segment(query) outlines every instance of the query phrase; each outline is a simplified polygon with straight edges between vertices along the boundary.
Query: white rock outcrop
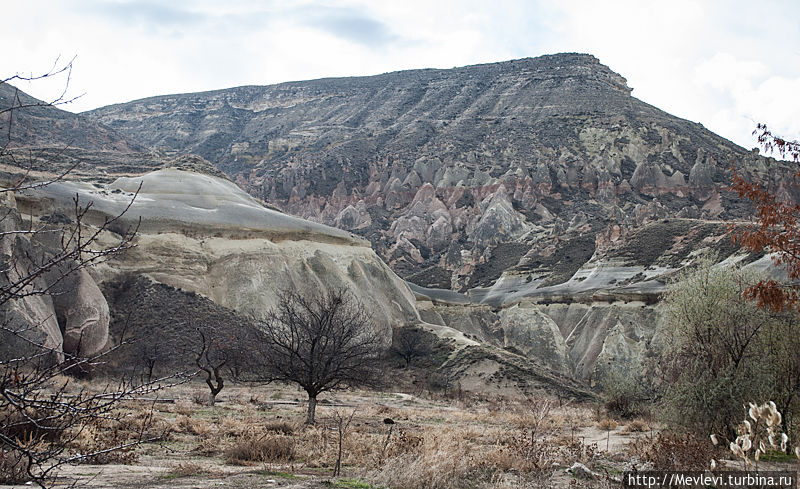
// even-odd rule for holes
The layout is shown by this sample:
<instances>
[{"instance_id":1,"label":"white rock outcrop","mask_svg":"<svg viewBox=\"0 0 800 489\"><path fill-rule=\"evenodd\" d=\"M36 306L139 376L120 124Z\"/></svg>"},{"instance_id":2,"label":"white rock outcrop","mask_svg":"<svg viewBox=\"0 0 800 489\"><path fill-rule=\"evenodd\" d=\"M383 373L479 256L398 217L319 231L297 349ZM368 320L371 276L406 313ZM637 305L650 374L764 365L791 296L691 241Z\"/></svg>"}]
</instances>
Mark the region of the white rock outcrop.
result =
<instances>
[{"instance_id":1,"label":"white rock outcrop","mask_svg":"<svg viewBox=\"0 0 800 489\"><path fill-rule=\"evenodd\" d=\"M121 178L106 186L81 182L60 182L25 193L19 199L21 212L36 216L55 213L70 214L75 194L83 204L93 202L88 220L96 226L114 216L121 216L110 228L117 232L139 226L132 248L114 256L91 271L98 282L126 273L143 274L158 282L203 295L218 304L255 317L262 315L276 304L278 291L287 288L311 292L326 287L346 287L372 311L376 325L387 344L391 339L391 326L419 320L412 291L373 252L368 242L347 232L289 216L267 208L228 181L207 175L171 169L166 169L131 178ZM105 232L98 245L111 245L117 237L111 232Z\"/></svg>"}]
</instances>

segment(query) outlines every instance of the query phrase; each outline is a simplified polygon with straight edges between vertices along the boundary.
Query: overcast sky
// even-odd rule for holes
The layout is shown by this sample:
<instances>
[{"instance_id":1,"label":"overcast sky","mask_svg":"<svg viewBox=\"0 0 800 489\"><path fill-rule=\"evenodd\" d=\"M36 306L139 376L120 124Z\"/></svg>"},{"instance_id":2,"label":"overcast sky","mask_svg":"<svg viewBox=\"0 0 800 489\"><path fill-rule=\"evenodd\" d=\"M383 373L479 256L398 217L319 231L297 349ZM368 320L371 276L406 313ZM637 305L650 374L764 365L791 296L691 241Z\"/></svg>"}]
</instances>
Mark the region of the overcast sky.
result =
<instances>
[{"instance_id":1,"label":"overcast sky","mask_svg":"<svg viewBox=\"0 0 800 489\"><path fill-rule=\"evenodd\" d=\"M369 75L411 68L444 68L563 52L592 53L613 70L626 77L635 97L673 114L699 123L747 148L756 146L751 133L757 122L767 122L775 132L790 138L800 138L800 1L590 0L561 1L311 0L306 1L234 0L105 1L99 0L16 0L3 3L0 42L4 51L0 77L5 78L18 72L37 74L48 70L58 56L64 62L75 57L68 96L83 95L65 108L75 112L149 96L334 76ZM20 84L20 88L42 99L55 97L64 80L52 83Z\"/></svg>"}]
</instances>

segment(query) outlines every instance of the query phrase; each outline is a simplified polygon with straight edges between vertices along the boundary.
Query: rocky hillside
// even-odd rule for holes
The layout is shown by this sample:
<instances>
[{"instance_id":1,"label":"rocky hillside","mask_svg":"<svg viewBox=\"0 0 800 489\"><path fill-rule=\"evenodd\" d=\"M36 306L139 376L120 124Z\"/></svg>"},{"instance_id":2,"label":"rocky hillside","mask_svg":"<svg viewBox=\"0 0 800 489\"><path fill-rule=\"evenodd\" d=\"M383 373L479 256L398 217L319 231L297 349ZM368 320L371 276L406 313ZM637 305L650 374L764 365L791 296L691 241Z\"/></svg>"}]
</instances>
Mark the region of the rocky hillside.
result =
<instances>
[{"instance_id":1,"label":"rocky hillside","mask_svg":"<svg viewBox=\"0 0 800 489\"><path fill-rule=\"evenodd\" d=\"M1 242L15 271L29 263L32 252L46 254L58 251L58 230L70 222L74 213L74 198L92 207L82 220L86 233L115 219L97 238L96 247L114 246L125 229L137 229L130 248L110 256L100 264L66 275L43 276L41 287L54 286L56 294L30 296L4 304L0 316L22 334L12 335L0 330L0 358L30 350L33 344L47 345L59 361L62 352L89 356L119 343L122 335L137 340L109 357L109 368L143 371L156 365L156 373L184 368L191 359L186 346L198 343L195 327L215 328L227 336L246 336L247 330L275 304L282 287L306 294L326 288L348 288L368 310L376 331L387 347L392 341L393 329L411 324L429 330L451 358L437 367L455 379L470 379L468 389L491 392L501 383L505 393L557 392L568 397L588 398L593 394L565 373L551 371L548 365L466 338L464 334L445 324L426 324L418 313L415 296L407 284L391 271L372 250L367 241L351 233L300 219L265 207L227 180L193 171L167 168L132 177L122 176L106 184L97 180L71 179L3 195L4 230L25 221L49 230L26 239L4 236ZM515 372L514 381L505 386L503 377L471 379L476 363Z\"/></svg>"},{"instance_id":2,"label":"rocky hillside","mask_svg":"<svg viewBox=\"0 0 800 489\"><path fill-rule=\"evenodd\" d=\"M657 302L669 277L705 249L723 259L769 270L769 258L742 253L730 243L729 224L752 210L726 190L733 167L768 185L781 196L798 200L784 164L745 150L691 122L675 118L632 97L625 80L589 55L565 54L449 70L417 70L360 78L329 79L153 98L107 107L79 116L54 115L54 120L72 117L91 134L98 129L144 146L104 147L99 136L84 137L87 147L54 150L50 142L35 150L28 165L44 175L83 162L72 174L78 179L17 196L23 217L49 222L65 213L76 193L93 204L96 221L120 213L141 183L142 191L126 219L130 225L142 217L136 247L91 272L109 301L112 322L127 311L143 308L160 313L147 321L151 330L170 316L161 296L214 317L255 316L273 303L275 283L291 283L299 289L348 284L382 317L387 340L390 328L414 322L444 341L453 352L442 367L469 385L525 392L543 388L585 398L580 381L601 379L605 370L619 365L646 377L647 359L659 345L662 315ZM16 162L5 160L9 173Z\"/></svg>"},{"instance_id":3,"label":"rocky hillside","mask_svg":"<svg viewBox=\"0 0 800 489\"><path fill-rule=\"evenodd\" d=\"M128 153L146 150L145 146L103 124L63 110L58 110L48 103L34 98L8 83L0 83L0 142L0 146L12 148L48 147L67 147L98 151L110 151Z\"/></svg>"},{"instance_id":4,"label":"rocky hillside","mask_svg":"<svg viewBox=\"0 0 800 489\"><path fill-rule=\"evenodd\" d=\"M216 164L245 190L292 214L364 235L395 271L417 285L462 291L492 285L506 269L516 266L548 275L549 285L565 281L594 254L599 244L636 229L646 222L669 217L711 219L742 217L747 209L726 191L732 166L738 166L788 193L782 177L757 156L691 122L676 118L633 97L625 79L588 54L563 54L444 70L413 70L368 77L313 80L261 87L251 86L203 93L161 96L98 109L84 114L154 148L196 153ZM570 253L551 253L566 244Z\"/></svg>"},{"instance_id":5,"label":"rocky hillside","mask_svg":"<svg viewBox=\"0 0 800 489\"><path fill-rule=\"evenodd\" d=\"M110 258L92 270L99 282L130 274L141 275L174 288L198 293L219 305L252 317L263 316L276 302L279 283L300 291L318 289L322 283L332 287L346 287L356 292L359 299L370 308L383 335L391 339L391 325L418 320L412 294L404 282L391 272L371 250L368 243L350 233L283 214L264 207L229 181L214 177L170 168L131 178L122 177L107 185L87 182L65 181L17 193L16 202L21 215L46 222L68 219L73 212L75 195L82 202L93 202L86 219L89 224L100 225L110 218L120 216L101 237L99 244L114 243L114 234L130 228L138 229L133 247Z\"/></svg>"}]
</instances>

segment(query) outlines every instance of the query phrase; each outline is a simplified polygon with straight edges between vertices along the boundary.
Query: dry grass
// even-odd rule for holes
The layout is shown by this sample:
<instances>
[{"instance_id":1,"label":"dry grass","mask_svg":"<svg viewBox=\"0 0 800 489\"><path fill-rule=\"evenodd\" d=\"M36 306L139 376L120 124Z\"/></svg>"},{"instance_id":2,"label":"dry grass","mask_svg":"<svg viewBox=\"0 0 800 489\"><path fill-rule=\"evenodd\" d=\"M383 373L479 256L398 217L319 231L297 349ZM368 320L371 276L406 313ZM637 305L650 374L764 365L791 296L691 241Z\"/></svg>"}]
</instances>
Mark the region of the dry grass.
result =
<instances>
[{"instance_id":1,"label":"dry grass","mask_svg":"<svg viewBox=\"0 0 800 489\"><path fill-rule=\"evenodd\" d=\"M185 416L191 416L195 412L196 408L193 404L187 401L179 401L173 406L175 407L169 411Z\"/></svg>"},{"instance_id":2,"label":"dry grass","mask_svg":"<svg viewBox=\"0 0 800 489\"><path fill-rule=\"evenodd\" d=\"M246 465L253 462L287 462L293 460L295 456L295 441L293 437L266 433L260 433L252 431L239 438L232 446L225 450L225 457L226 463L237 465Z\"/></svg>"},{"instance_id":3,"label":"dry grass","mask_svg":"<svg viewBox=\"0 0 800 489\"><path fill-rule=\"evenodd\" d=\"M107 418L98 418L78 431L64 433L68 439L66 446L70 451L87 455L81 462L91 464L132 464L136 462L139 454L133 446L129 446L132 442L143 441L164 441L170 438L174 425L163 416L155 412L148 406L140 406L136 411L131 404L124 406L125 411L118 411L110 413ZM107 450L113 447L123 447L111 450Z\"/></svg>"},{"instance_id":4,"label":"dry grass","mask_svg":"<svg viewBox=\"0 0 800 489\"><path fill-rule=\"evenodd\" d=\"M164 475L165 478L178 478L194 476L208 473L208 469L200 464L191 462L182 462L170 468Z\"/></svg>"},{"instance_id":5,"label":"dry grass","mask_svg":"<svg viewBox=\"0 0 800 489\"><path fill-rule=\"evenodd\" d=\"M221 451L219 444L219 440L209 438L199 439L196 446L195 446L192 451L201 455L207 456L211 456L217 454Z\"/></svg>"},{"instance_id":6,"label":"dry grass","mask_svg":"<svg viewBox=\"0 0 800 489\"><path fill-rule=\"evenodd\" d=\"M460 429L445 429L439 430L429 430L421 436L422 440L418 445L409 447L408 451L395 452L394 456L384 461L379 469L372 470L369 478L379 485L400 489L457 489L472 486L476 473L482 465L481 459L468 442Z\"/></svg>"},{"instance_id":7,"label":"dry grass","mask_svg":"<svg viewBox=\"0 0 800 489\"><path fill-rule=\"evenodd\" d=\"M618 427L618 423L616 420L609 418L604 418L597 422L597 427L605 431L610 431L615 429Z\"/></svg>"},{"instance_id":8,"label":"dry grass","mask_svg":"<svg viewBox=\"0 0 800 489\"><path fill-rule=\"evenodd\" d=\"M69 449L82 454L90 454L82 461L91 464L132 464L138 459L138 455L131 446L110 451L105 451L110 448L123 446L137 438L137 434L124 431L117 425L113 423L97 422L82 429L68 444Z\"/></svg>"},{"instance_id":9,"label":"dry grass","mask_svg":"<svg viewBox=\"0 0 800 489\"><path fill-rule=\"evenodd\" d=\"M717 449L708 438L700 439L689 433L683 434L668 432L660 432L652 440L644 436L630 443L630 453L645 462L650 462L655 470L706 470L710 465L710 460L717 457Z\"/></svg>"},{"instance_id":10,"label":"dry grass","mask_svg":"<svg viewBox=\"0 0 800 489\"><path fill-rule=\"evenodd\" d=\"M624 432L629 433L638 433L643 432L650 431L651 427L649 423L645 421L640 419L636 419L628 423L624 429Z\"/></svg>"},{"instance_id":11,"label":"dry grass","mask_svg":"<svg viewBox=\"0 0 800 489\"><path fill-rule=\"evenodd\" d=\"M264 429L267 431L288 435L294 434L297 428L295 424L287 421L279 420L276 420L268 422L264 425Z\"/></svg>"},{"instance_id":12,"label":"dry grass","mask_svg":"<svg viewBox=\"0 0 800 489\"><path fill-rule=\"evenodd\" d=\"M27 473L27 465L23 456L20 452L4 450L0 452L0 484L6 485L23 484L29 480Z\"/></svg>"},{"instance_id":13,"label":"dry grass","mask_svg":"<svg viewBox=\"0 0 800 489\"><path fill-rule=\"evenodd\" d=\"M177 421L176 431L183 433L188 433L202 437L206 437L212 432L212 428L211 424L204 420L190 417L188 416L183 416Z\"/></svg>"},{"instance_id":14,"label":"dry grass","mask_svg":"<svg viewBox=\"0 0 800 489\"><path fill-rule=\"evenodd\" d=\"M557 401L542 399L524 401L504 400L464 400L459 402L419 398L407 395L368 393L339 393L318 406L316 426L304 427L305 404L288 401L273 403L271 399L291 400L300 396L292 389L257 388L230 388L214 407L197 405L191 401L197 390L184 387L170 395L176 403L155 405L161 412L149 413L148 406L129 406L126 433L144 426L147 416L168 433L170 441L162 445L149 445L133 453L145 452L149 457L170 457L165 477L185 477L211 473L229 474L262 463L266 470L292 473L300 477L309 473L326 475L331 473L337 458L338 434L333 414L343 405L357 410L343 443L342 470L345 476L358 476L376 487L413 489L418 488L486 488L537 487L538 483L578 461L591 465L596 462L596 448L581 442L580 430L597 432L591 406L558 405ZM386 418L393 420L393 425L383 424Z\"/></svg>"}]
</instances>

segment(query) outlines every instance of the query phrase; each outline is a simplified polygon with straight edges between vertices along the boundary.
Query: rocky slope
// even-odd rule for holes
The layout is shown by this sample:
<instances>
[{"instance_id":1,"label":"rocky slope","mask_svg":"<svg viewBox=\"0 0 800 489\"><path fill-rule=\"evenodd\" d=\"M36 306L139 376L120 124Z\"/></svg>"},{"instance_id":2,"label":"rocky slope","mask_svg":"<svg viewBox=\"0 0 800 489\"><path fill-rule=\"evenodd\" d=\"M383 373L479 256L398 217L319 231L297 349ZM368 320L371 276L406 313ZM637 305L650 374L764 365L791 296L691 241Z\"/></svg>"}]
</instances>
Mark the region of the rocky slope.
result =
<instances>
[{"instance_id":1,"label":"rocky slope","mask_svg":"<svg viewBox=\"0 0 800 489\"><path fill-rule=\"evenodd\" d=\"M32 97L8 83L0 83L0 130L2 146L11 148L52 147L64 148L68 147L99 151L109 151L127 153L146 150L145 146L119 133L106 125L89 120L85 117L62 110L58 110L50 104Z\"/></svg>"},{"instance_id":2,"label":"rocky slope","mask_svg":"<svg viewBox=\"0 0 800 489\"><path fill-rule=\"evenodd\" d=\"M117 218L98 238L97 246L113 246L126 229L137 228L132 247L105 260L102 264L50 281L57 286L56 295L38 296L10 302L1 312L25 330L25 337L55 350L80 355L93 355L119 342L123 333L136 339L132 346L117 351L108 360L117 368L147 370L150 362L156 362L156 373L187 367L189 346L197 342L194 327L213 327L229 335L243 334L274 305L282 287L309 293L325 288L346 287L366 306L386 347L392 340L392 329L410 324L432 331L452 357L442 367L454 379L468 379L477 363L516 372L514 381L503 392L517 395L541 390L584 399L593 395L562 372L550 373L547 365L536 361L526 362L516 355L475 342L447 325L426 324L416 310L416 299L409 286L389 269L371 249L368 242L351 233L303 220L265 207L226 179L170 167L134 177L120 177L109 183L68 180L17 192L7 206L18 218L2 221L10 226L21 220L44 226L67 223L74 212L74 198L92 207L84 218L87 233L111 219ZM57 243L42 242L37 235L30 243L20 242L7 246L11 256L26 254L26 248L35 247L46 252L57 249ZM0 356L31 349L31 345L0 332ZM504 379L471 379L466 386L472 390L491 391Z\"/></svg>"},{"instance_id":3,"label":"rocky slope","mask_svg":"<svg viewBox=\"0 0 800 489\"><path fill-rule=\"evenodd\" d=\"M769 258L740 253L730 242L728 224L750 212L750 208L726 191L732 167L770 186L781 197L798 200L785 165L736 146L693 123L678 119L632 97L624 79L588 55L566 54L447 70L417 70L370 77L320 80L159 97L98 109L77 118L148 146L140 151L89 148L64 151L40 150L32 160L34 170L63 169L83 159L76 173L82 181L60 183L19 198L24 215L52 221L68 209L73 195L95 202L92 218L98 221L121 212L141 183L142 190L120 227L142 220L136 247L91 272L112 304L111 313L134 309L137 298L162 315L149 321L157 325L170 315L159 302L159 295L219 318L233 314L256 315L274 303L274 283L289 283L301 289L349 284L381 318L387 340L389 327L418 322L453 349L442 368L468 385L496 388L498 393L530 393L543 386L574 397L590 396L574 379L596 381L617 365L646 376L647 359L659 347L662 316L657 302L669 277L705 249L722 260L739 261L767 270ZM265 207L252 196L313 222L304 221ZM248 195L220 176L221 169Z\"/></svg>"},{"instance_id":4,"label":"rocky slope","mask_svg":"<svg viewBox=\"0 0 800 489\"><path fill-rule=\"evenodd\" d=\"M17 193L17 206L22 216L52 222L57 216L68 217L74 209L74 196L84 203L93 202L85 222L98 225L115 216L120 216L101 237L98 244L113 244L118 233L130 228L137 228L134 246L91 269L98 282L132 274L145 276L174 288L198 293L217 304L249 316L259 317L276 303L277 284L301 290L314 290L323 285L350 288L372 310L383 335L391 337L391 325L418 320L413 296L405 283L390 271L372 251L367 242L348 233L280 213L264 207L227 180L170 168L131 178L122 177L107 185L86 182L64 181Z\"/></svg>"},{"instance_id":5,"label":"rocky slope","mask_svg":"<svg viewBox=\"0 0 800 489\"><path fill-rule=\"evenodd\" d=\"M473 288L463 295L447 290L411 286L418 298L417 306L422 318L430 323L453 327L482 343L504 348L546 365L555 371L589 382L602 382L606 372L619 369L645 382L654 365L651 360L662 344L664 313L659 301L673 275L691 264L700 253L707 253L726 263L737 263L780 278L780 270L774 269L768 256L742 252L731 243L727 222L683 219L663 219L646 225L628 235L603 245L563 283L547 285L550 275L542 274L538 264L508 268L496 283L487 288ZM571 253L566 247L556 253Z\"/></svg>"},{"instance_id":6,"label":"rocky slope","mask_svg":"<svg viewBox=\"0 0 800 489\"><path fill-rule=\"evenodd\" d=\"M543 278L537 285L556 285L569 279L605 243L660 218L730 219L746 215L747 208L726 191L733 164L787 195L796 192L776 166L689 121L678 119L632 97L625 79L588 54L562 54L446 70L413 70L368 77L313 80L262 87L252 86L203 93L162 96L102 108L84 114L154 148L197 153L215 163L245 190L294 215L346 229L369 239L377 252L397 272L417 285L462 291L492 285L506 269L516 266L536 270Z\"/></svg>"}]
</instances>

